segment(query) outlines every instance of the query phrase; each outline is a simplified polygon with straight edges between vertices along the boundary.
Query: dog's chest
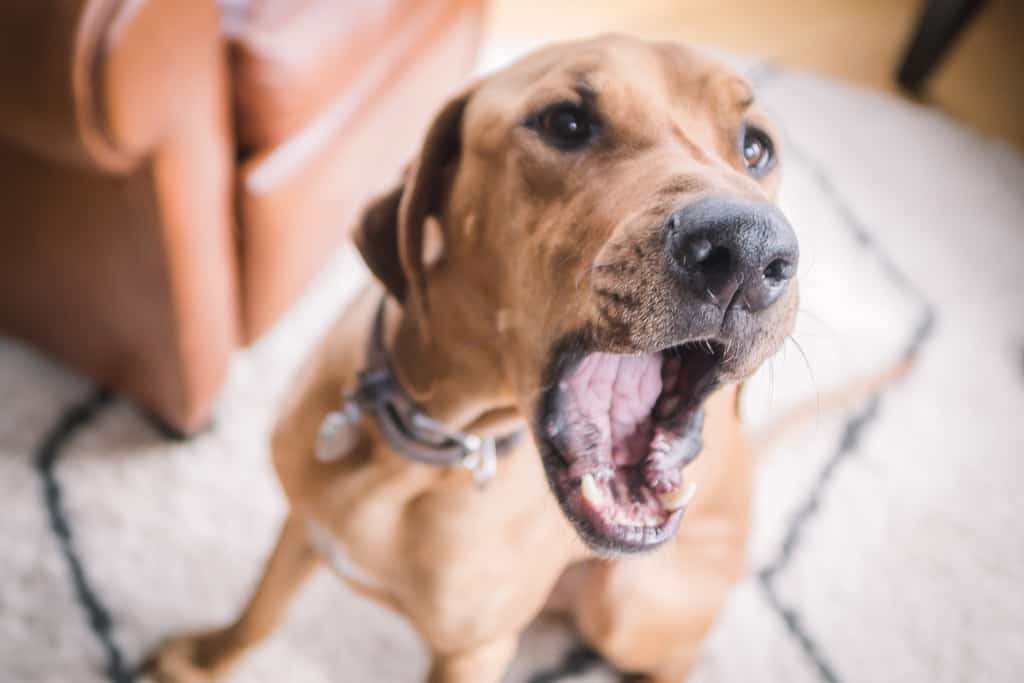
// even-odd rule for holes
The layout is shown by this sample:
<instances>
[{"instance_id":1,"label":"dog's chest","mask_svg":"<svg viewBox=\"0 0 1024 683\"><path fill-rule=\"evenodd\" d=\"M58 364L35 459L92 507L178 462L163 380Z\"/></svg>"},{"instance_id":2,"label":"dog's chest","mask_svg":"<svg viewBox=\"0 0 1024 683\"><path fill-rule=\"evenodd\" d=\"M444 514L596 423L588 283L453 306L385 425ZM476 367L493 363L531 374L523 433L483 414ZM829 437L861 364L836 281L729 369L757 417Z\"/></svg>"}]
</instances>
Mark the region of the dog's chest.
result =
<instances>
[{"instance_id":1,"label":"dog's chest","mask_svg":"<svg viewBox=\"0 0 1024 683\"><path fill-rule=\"evenodd\" d=\"M420 615L440 629L453 628L448 638L470 637L464 626L470 622L484 630L520 611L539 608L576 544L573 533L544 487L527 486L506 467L506 478L499 477L485 490L447 479L414 493L414 486L392 481L362 482L360 487L335 487L332 505L318 506L323 518L306 526L311 544L340 578L357 588L363 588L401 604L403 610ZM468 474L458 469L453 476Z\"/></svg>"},{"instance_id":2,"label":"dog's chest","mask_svg":"<svg viewBox=\"0 0 1024 683\"><path fill-rule=\"evenodd\" d=\"M306 532L309 543L325 562L341 579L365 588L376 590L382 587L382 582L367 569L357 563L344 542L330 529L313 518L309 518L306 522Z\"/></svg>"}]
</instances>

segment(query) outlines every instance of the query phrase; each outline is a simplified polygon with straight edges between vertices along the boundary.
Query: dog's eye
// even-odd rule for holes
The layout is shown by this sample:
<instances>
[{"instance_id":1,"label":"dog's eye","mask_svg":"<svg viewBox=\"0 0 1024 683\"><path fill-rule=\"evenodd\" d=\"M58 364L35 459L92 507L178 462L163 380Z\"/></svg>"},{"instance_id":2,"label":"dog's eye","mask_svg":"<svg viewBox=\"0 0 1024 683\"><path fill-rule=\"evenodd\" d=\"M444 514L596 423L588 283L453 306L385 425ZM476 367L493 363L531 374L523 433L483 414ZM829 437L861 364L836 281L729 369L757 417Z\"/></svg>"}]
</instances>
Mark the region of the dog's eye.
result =
<instances>
[{"instance_id":1,"label":"dog's eye","mask_svg":"<svg viewBox=\"0 0 1024 683\"><path fill-rule=\"evenodd\" d=\"M752 126L747 126L744 132L741 145L741 153L744 164L750 173L756 176L761 175L770 170L774 160L774 148L771 139L764 131Z\"/></svg>"},{"instance_id":2,"label":"dog's eye","mask_svg":"<svg viewBox=\"0 0 1024 683\"><path fill-rule=\"evenodd\" d=\"M532 125L541 135L546 142L560 149L567 150L577 149L587 144L593 137L595 130L595 125L589 113L578 105L566 103L555 105L544 110L535 116Z\"/></svg>"}]
</instances>

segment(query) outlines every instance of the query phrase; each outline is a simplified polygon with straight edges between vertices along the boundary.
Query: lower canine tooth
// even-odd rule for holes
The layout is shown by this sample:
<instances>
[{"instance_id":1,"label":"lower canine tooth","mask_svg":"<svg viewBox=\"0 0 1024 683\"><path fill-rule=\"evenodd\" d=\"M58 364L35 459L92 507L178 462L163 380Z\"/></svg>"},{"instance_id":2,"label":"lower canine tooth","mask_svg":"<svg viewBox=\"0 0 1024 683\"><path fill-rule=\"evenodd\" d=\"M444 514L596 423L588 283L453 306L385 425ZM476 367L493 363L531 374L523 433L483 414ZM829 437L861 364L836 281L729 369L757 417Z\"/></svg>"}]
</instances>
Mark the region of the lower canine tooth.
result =
<instances>
[{"instance_id":1,"label":"lower canine tooth","mask_svg":"<svg viewBox=\"0 0 1024 683\"><path fill-rule=\"evenodd\" d=\"M583 498L593 505L598 506L604 503L604 494L601 488L597 483L592 473L585 473L581 480L581 490Z\"/></svg>"},{"instance_id":2,"label":"lower canine tooth","mask_svg":"<svg viewBox=\"0 0 1024 683\"><path fill-rule=\"evenodd\" d=\"M661 503L669 510L677 510L686 507L692 500L695 494L697 486L695 482L688 482L674 491L659 496Z\"/></svg>"}]
</instances>

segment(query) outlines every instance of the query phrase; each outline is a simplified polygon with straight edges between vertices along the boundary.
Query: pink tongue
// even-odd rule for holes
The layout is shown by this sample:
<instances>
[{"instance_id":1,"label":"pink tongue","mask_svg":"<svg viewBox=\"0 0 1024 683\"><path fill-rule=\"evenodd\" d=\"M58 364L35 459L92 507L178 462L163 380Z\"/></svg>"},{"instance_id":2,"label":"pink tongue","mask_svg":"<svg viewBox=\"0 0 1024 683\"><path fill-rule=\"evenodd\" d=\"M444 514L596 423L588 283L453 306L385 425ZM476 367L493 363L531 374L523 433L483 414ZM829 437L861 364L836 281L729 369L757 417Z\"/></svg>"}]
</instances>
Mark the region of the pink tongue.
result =
<instances>
[{"instance_id":1,"label":"pink tongue","mask_svg":"<svg viewBox=\"0 0 1024 683\"><path fill-rule=\"evenodd\" d=\"M662 359L660 353L637 356L595 353L584 358L567 381L571 407L568 420L576 427L591 426L599 433L602 446L600 455L607 457L607 449L612 447L616 464L622 465L635 464L645 457L646 438L637 432L639 427L644 427L662 390L661 367ZM636 448L629 448L626 441L635 434L642 443Z\"/></svg>"}]
</instances>

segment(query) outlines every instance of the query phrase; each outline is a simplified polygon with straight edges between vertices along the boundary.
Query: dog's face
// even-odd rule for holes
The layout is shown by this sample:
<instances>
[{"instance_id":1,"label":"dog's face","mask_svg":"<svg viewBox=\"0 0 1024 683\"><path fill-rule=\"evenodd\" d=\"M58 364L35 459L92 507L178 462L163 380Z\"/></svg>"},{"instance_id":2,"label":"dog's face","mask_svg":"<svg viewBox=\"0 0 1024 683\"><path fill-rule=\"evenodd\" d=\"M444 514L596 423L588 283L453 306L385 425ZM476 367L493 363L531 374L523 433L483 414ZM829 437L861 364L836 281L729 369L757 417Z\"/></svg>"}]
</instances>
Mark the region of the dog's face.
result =
<instances>
[{"instance_id":1,"label":"dog's face","mask_svg":"<svg viewBox=\"0 0 1024 683\"><path fill-rule=\"evenodd\" d=\"M488 393L512 401L530 419L551 488L567 516L588 544L602 551L638 551L656 546L674 535L690 493L681 470L699 453L703 402L716 387L745 378L779 347L792 328L797 302L795 273L799 252L793 231L772 202L778 178L778 140L744 79L679 45L651 44L624 37L604 37L541 50L476 85L441 112L405 185L370 209L358 239L369 265L404 303L422 344L459 349L460 363L475 363ZM404 372L413 385L444 381L421 364ZM439 235L424 238L433 225Z\"/></svg>"}]
</instances>

